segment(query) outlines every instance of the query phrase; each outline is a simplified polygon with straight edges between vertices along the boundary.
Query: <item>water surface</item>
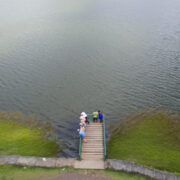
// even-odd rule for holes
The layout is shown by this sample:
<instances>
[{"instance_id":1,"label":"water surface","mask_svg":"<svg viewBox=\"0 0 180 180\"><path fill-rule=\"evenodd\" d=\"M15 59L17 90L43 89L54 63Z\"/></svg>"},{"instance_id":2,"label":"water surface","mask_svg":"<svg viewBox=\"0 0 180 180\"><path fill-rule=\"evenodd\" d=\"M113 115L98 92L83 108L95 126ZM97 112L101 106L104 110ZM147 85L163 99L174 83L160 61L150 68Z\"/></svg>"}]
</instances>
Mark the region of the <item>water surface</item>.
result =
<instances>
[{"instance_id":1,"label":"water surface","mask_svg":"<svg viewBox=\"0 0 180 180\"><path fill-rule=\"evenodd\" d=\"M152 107L160 107L180 112L180 0L174 0L83 0L0 0L0 109L18 111L28 114L35 114L43 120L50 120L57 130L59 137L64 139L65 143L69 149L68 153L74 156L77 151L77 136L76 129L78 125L79 112L84 111L90 113L95 110L100 109L106 114L107 125L117 122L118 117L123 117L129 113Z\"/></svg>"}]
</instances>

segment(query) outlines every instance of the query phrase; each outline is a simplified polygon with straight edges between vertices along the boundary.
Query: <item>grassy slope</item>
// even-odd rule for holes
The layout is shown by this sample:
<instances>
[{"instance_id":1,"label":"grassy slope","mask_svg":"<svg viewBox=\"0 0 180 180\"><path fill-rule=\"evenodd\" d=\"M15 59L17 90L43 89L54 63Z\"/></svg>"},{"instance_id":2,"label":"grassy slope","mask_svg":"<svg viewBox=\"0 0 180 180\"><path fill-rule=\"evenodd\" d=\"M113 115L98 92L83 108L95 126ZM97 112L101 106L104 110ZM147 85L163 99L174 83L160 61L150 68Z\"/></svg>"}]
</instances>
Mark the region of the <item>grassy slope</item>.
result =
<instances>
[{"instance_id":1,"label":"grassy slope","mask_svg":"<svg viewBox=\"0 0 180 180\"><path fill-rule=\"evenodd\" d=\"M40 168L28 167L24 167L8 165L0 165L0 179L9 180L24 180L24 177L26 177L26 180L30 180L34 179L35 180L47 178L49 179L54 177L58 178L56 177L60 178L62 173L75 172L85 174L90 174L93 176L95 175L99 177L111 177L112 179L113 180L121 179L122 180L145 180L149 178L147 178L142 176L129 173L119 172L108 170L79 170L71 168L66 168L68 167L62 168Z\"/></svg>"},{"instance_id":2,"label":"grassy slope","mask_svg":"<svg viewBox=\"0 0 180 180\"><path fill-rule=\"evenodd\" d=\"M46 130L40 129L38 127L32 126L26 123L20 123L19 121L15 120L10 120L1 115L1 112L0 115L0 155L14 155L35 156L51 156L57 153L58 151L58 147L53 140L48 140L45 138Z\"/></svg>"},{"instance_id":3,"label":"grassy slope","mask_svg":"<svg viewBox=\"0 0 180 180\"><path fill-rule=\"evenodd\" d=\"M155 168L168 171L175 172L180 172L180 120L178 120L177 115L170 114L169 112L165 112L161 111L155 112L145 112L128 118L124 120L122 124L117 127L112 133L108 145L108 154L109 158L120 159L132 161Z\"/></svg>"}]
</instances>

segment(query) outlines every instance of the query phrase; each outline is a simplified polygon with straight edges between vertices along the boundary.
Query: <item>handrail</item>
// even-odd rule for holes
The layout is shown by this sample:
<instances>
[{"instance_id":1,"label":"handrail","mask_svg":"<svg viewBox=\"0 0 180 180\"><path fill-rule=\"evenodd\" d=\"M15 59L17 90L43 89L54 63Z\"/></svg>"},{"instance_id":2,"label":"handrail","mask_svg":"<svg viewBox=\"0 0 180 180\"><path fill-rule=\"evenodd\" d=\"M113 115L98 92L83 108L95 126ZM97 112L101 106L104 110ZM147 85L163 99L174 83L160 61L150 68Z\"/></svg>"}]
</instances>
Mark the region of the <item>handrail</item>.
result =
<instances>
[{"instance_id":1,"label":"handrail","mask_svg":"<svg viewBox=\"0 0 180 180\"><path fill-rule=\"evenodd\" d=\"M82 138L80 136L79 145L79 158L77 159L81 160L82 147Z\"/></svg>"},{"instance_id":2,"label":"handrail","mask_svg":"<svg viewBox=\"0 0 180 180\"><path fill-rule=\"evenodd\" d=\"M106 151L106 134L105 129L106 131L105 124L105 118L103 114L103 129L104 143L104 159L105 161L107 156Z\"/></svg>"}]
</instances>

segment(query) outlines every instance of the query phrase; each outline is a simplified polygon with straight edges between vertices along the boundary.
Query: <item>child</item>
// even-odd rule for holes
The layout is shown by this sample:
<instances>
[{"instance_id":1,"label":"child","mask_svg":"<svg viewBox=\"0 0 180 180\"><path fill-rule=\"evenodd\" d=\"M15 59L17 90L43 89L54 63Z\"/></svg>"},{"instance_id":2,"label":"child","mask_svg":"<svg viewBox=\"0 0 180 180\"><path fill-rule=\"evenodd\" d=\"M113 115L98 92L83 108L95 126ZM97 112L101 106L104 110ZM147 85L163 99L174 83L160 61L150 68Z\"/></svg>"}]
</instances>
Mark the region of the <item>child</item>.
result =
<instances>
[{"instance_id":1,"label":"child","mask_svg":"<svg viewBox=\"0 0 180 180\"><path fill-rule=\"evenodd\" d=\"M87 123L89 124L88 117L87 119L87 115L84 111L83 113L82 111L81 116L84 116L85 120L86 118L85 123Z\"/></svg>"},{"instance_id":2,"label":"child","mask_svg":"<svg viewBox=\"0 0 180 180\"><path fill-rule=\"evenodd\" d=\"M87 140L85 138L85 128L84 127L80 125L79 135L82 139L84 143L85 142L86 144Z\"/></svg>"},{"instance_id":3,"label":"child","mask_svg":"<svg viewBox=\"0 0 180 180\"><path fill-rule=\"evenodd\" d=\"M103 115L99 109L98 111L98 118L100 121L101 124L103 120Z\"/></svg>"},{"instance_id":4,"label":"child","mask_svg":"<svg viewBox=\"0 0 180 180\"><path fill-rule=\"evenodd\" d=\"M93 122L97 122L98 118L98 112L96 111L94 112L93 113Z\"/></svg>"}]
</instances>

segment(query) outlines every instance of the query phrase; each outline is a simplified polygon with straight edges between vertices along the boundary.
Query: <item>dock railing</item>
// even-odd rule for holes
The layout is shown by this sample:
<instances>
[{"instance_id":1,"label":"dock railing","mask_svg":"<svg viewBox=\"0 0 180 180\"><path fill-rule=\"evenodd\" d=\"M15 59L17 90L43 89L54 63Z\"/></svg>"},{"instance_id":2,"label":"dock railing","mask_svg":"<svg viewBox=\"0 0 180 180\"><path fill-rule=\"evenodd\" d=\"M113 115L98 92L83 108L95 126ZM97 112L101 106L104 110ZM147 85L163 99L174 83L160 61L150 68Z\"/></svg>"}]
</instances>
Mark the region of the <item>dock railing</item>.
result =
<instances>
[{"instance_id":1,"label":"dock railing","mask_svg":"<svg viewBox=\"0 0 180 180\"><path fill-rule=\"evenodd\" d=\"M107 156L106 147L106 132L105 121L105 117L103 114L103 135L104 139L103 137L104 141L104 159L105 161Z\"/></svg>"},{"instance_id":2,"label":"dock railing","mask_svg":"<svg viewBox=\"0 0 180 180\"><path fill-rule=\"evenodd\" d=\"M82 138L80 136L79 141L79 155L78 160L81 160L82 148Z\"/></svg>"},{"instance_id":3,"label":"dock railing","mask_svg":"<svg viewBox=\"0 0 180 180\"><path fill-rule=\"evenodd\" d=\"M104 159L105 161L107 156L106 147L106 132L105 121L105 117L103 113L103 123L102 121L103 125L103 137L104 151ZM79 155L78 160L81 160L82 150L82 139L80 136L79 141ZM88 120L90 122L94 121L93 120L93 115L91 114L87 114Z\"/></svg>"}]
</instances>

